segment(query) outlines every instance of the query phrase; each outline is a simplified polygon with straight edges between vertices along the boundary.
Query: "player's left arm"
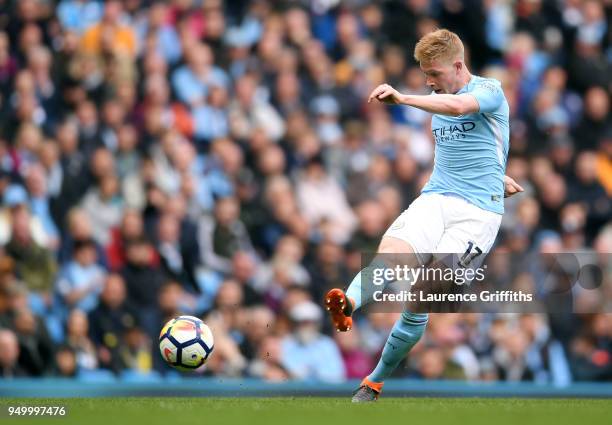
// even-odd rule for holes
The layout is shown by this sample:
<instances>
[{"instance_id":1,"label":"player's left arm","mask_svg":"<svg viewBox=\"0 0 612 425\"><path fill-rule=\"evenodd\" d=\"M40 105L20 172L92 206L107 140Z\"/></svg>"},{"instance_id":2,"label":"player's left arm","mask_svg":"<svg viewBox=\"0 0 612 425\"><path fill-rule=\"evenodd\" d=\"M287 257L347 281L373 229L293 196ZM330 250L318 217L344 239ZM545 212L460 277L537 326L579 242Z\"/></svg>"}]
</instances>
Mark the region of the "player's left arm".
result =
<instances>
[{"instance_id":1,"label":"player's left arm","mask_svg":"<svg viewBox=\"0 0 612 425\"><path fill-rule=\"evenodd\" d=\"M520 185L513 179L505 174L504 179L504 197L506 198L514 195L520 192L524 192L524 188Z\"/></svg>"}]
</instances>

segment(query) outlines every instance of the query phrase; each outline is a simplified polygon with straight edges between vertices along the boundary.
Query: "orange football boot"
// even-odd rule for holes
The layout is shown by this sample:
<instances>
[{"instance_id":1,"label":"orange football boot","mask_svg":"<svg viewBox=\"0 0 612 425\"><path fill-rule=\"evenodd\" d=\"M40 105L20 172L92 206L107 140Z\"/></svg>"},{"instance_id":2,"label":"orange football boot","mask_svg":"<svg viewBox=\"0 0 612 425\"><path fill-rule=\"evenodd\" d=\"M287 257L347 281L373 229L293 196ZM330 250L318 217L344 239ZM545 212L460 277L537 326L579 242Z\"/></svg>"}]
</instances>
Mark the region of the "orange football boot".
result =
<instances>
[{"instance_id":1,"label":"orange football boot","mask_svg":"<svg viewBox=\"0 0 612 425\"><path fill-rule=\"evenodd\" d=\"M371 381L366 376L362 381L359 387L353 394L352 402L354 403L373 402L377 400L382 390L384 383L378 383Z\"/></svg>"},{"instance_id":2,"label":"orange football boot","mask_svg":"<svg viewBox=\"0 0 612 425\"><path fill-rule=\"evenodd\" d=\"M329 311L333 323L338 332L344 332L349 331L352 327L352 318L351 316L354 309L354 301L348 298L343 290L335 288L328 292L325 298L325 302L326 310Z\"/></svg>"}]
</instances>

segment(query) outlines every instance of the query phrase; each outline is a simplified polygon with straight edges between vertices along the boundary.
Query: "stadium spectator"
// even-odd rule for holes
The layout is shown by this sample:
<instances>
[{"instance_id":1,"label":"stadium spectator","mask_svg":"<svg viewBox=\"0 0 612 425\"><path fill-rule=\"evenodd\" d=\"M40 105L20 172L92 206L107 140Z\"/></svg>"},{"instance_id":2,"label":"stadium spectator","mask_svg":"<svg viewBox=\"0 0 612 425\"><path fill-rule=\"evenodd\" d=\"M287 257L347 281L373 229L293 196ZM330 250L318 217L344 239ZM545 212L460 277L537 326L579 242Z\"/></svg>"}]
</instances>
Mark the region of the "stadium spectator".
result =
<instances>
[{"instance_id":1,"label":"stadium spectator","mask_svg":"<svg viewBox=\"0 0 612 425\"><path fill-rule=\"evenodd\" d=\"M249 373L252 377L257 377L270 382L281 382L291 378L290 374L281 362L281 342L279 338L274 336L268 336L262 340L258 348L257 358L250 364Z\"/></svg>"},{"instance_id":2,"label":"stadium spectator","mask_svg":"<svg viewBox=\"0 0 612 425\"><path fill-rule=\"evenodd\" d=\"M337 333L334 338L337 343L341 353L346 371L346 379L360 379L371 371L374 366L373 358L368 354L360 344L361 337L358 332L353 332L349 333Z\"/></svg>"},{"instance_id":3,"label":"stadium spectator","mask_svg":"<svg viewBox=\"0 0 612 425\"><path fill-rule=\"evenodd\" d=\"M258 348L266 337L271 334L274 326L274 313L268 308L261 306L255 306L248 309L246 313L246 322L244 328L244 338L240 345L241 352L250 362L256 358Z\"/></svg>"},{"instance_id":4,"label":"stadium spectator","mask_svg":"<svg viewBox=\"0 0 612 425\"><path fill-rule=\"evenodd\" d=\"M53 343L49 336L43 319L34 315L31 310L26 307L22 307L14 312L13 325L18 336L19 346L19 365L31 376L42 376L48 374L51 370L53 359Z\"/></svg>"},{"instance_id":5,"label":"stadium spectator","mask_svg":"<svg viewBox=\"0 0 612 425\"><path fill-rule=\"evenodd\" d=\"M278 300L284 297L283 293L287 286L295 285L306 286L310 284L310 277L306 269L302 265L304 254L302 243L298 238L288 235L280 239L276 245L276 249L269 262L260 265L258 272L253 283L256 290L261 293L265 293L267 297Z\"/></svg>"},{"instance_id":6,"label":"stadium spectator","mask_svg":"<svg viewBox=\"0 0 612 425\"><path fill-rule=\"evenodd\" d=\"M319 329L322 318L322 313L319 307L311 301L306 301L293 306L289 313L293 326L292 333L284 338L281 343L281 361L283 365L295 379L307 380L338 381L345 379L346 372L340 352L331 338L320 333Z\"/></svg>"},{"instance_id":7,"label":"stadium spectator","mask_svg":"<svg viewBox=\"0 0 612 425\"><path fill-rule=\"evenodd\" d=\"M321 157L313 157L305 168L304 174L296 186L296 196L299 208L315 231L320 233L319 237L330 238L336 242L346 243L356 224L355 214L351 210L340 186L326 171Z\"/></svg>"},{"instance_id":8,"label":"stadium spectator","mask_svg":"<svg viewBox=\"0 0 612 425\"><path fill-rule=\"evenodd\" d=\"M93 310L97 306L99 295L102 291L107 272L97 263L96 252L96 248L94 242L86 239L77 241L74 246L72 261L68 262L59 272L58 280L56 284L56 289L61 299L62 306L68 309L77 308L87 313Z\"/></svg>"},{"instance_id":9,"label":"stadium spectator","mask_svg":"<svg viewBox=\"0 0 612 425\"><path fill-rule=\"evenodd\" d=\"M89 324L86 313L75 308L70 314L67 319L66 341L75 354L77 367L79 371L91 371L97 369L99 363L95 347L92 341L88 336Z\"/></svg>"},{"instance_id":10,"label":"stadium spectator","mask_svg":"<svg viewBox=\"0 0 612 425\"><path fill-rule=\"evenodd\" d=\"M609 328L609 315L599 314L592 317L590 322L585 324L590 330L589 335L578 335L572 342L571 349L572 367L576 380L603 381L609 380L612 372L612 362L610 358L610 344L611 340Z\"/></svg>"},{"instance_id":11,"label":"stadium spectator","mask_svg":"<svg viewBox=\"0 0 612 425\"><path fill-rule=\"evenodd\" d=\"M127 55L131 57L136 54L136 36L133 30L122 21L123 7L122 2L116 1L109 1L104 4L104 11L100 21L92 25L86 29L82 37L81 42L82 48L84 53L93 55L108 54L118 54Z\"/></svg>"},{"instance_id":12,"label":"stadium spectator","mask_svg":"<svg viewBox=\"0 0 612 425\"><path fill-rule=\"evenodd\" d=\"M106 256L103 247L93 239L93 230L89 217L82 208L75 207L69 210L65 219L67 228L62 239L62 245L59 252L59 258L61 263L66 263L72 259L75 242L87 240L93 242L96 248L97 260L100 265L106 266Z\"/></svg>"},{"instance_id":13,"label":"stadium spectator","mask_svg":"<svg viewBox=\"0 0 612 425\"><path fill-rule=\"evenodd\" d=\"M125 367L125 360L121 356L121 347L125 344L123 337L127 330L135 327L138 323L138 313L127 301L127 291L123 278L117 274L109 274L105 280L98 306L89 313L89 332L92 340L96 345L101 367L107 368L117 372Z\"/></svg>"},{"instance_id":14,"label":"stadium spectator","mask_svg":"<svg viewBox=\"0 0 612 425\"><path fill-rule=\"evenodd\" d=\"M25 176L25 182L30 198L30 209L33 216L37 217L49 239L48 246L54 249L58 248L60 242L59 235L59 231L51 215L50 207L50 203L45 172L43 166L37 163L29 167Z\"/></svg>"},{"instance_id":15,"label":"stadium spectator","mask_svg":"<svg viewBox=\"0 0 612 425\"><path fill-rule=\"evenodd\" d=\"M61 0L58 5L57 12L58 17L64 28L81 33L86 29L97 23L101 19L103 12L103 6L102 2L96 1L68 0Z\"/></svg>"},{"instance_id":16,"label":"stadium spectator","mask_svg":"<svg viewBox=\"0 0 612 425\"><path fill-rule=\"evenodd\" d=\"M575 131L575 135L579 138L580 142L577 148L581 151L597 149L600 142L603 138L606 131L609 131L612 125L610 118L610 96L603 87L593 86L588 89L584 97L584 109L582 119L579 123Z\"/></svg>"},{"instance_id":17,"label":"stadium spectator","mask_svg":"<svg viewBox=\"0 0 612 425\"><path fill-rule=\"evenodd\" d=\"M241 352L237 341L243 337L239 330L240 324L239 322L243 316L241 287L235 281L226 281L220 288L215 303L215 308L205 315L206 322L215 336L215 356L211 356L210 361L210 365L206 366L205 373L217 376L222 376L235 377L243 375L248 365L248 361ZM221 348L219 357L215 359L217 352L217 348Z\"/></svg>"},{"instance_id":18,"label":"stadium spectator","mask_svg":"<svg viewBox=\"0 0 612 425\"><path fill-rule=\"evenodd\" d=\"M138 210L130 209L125 209L120 224L111 231L111 240L107 247L107 253L110 270L120 270L125 264L126 258L126 245L129 241L144 237L144 225L143 218Z\"/></svg>"},{"instance_id":19,"label":"stadium spectator","mask_svg":"<svg viewBox=\"0 0 612 425\"><path fill-rule=\"evenodd\" d=\"M2 376L3 379L9 379L11 378L27 376L27 372L22 369L18 363L19 353L19 347L17 337L13 331L6 329L0 329L0 364Z\"/></svg>"},{"instance_id":20,"label":"stadium spectator","mask_svg":"<svg viewBox=\"0 0 612 425\"><path fill-rule=\"evenodd\" d=\"M123 343L119 347L119 352L121 359L125 365L126 369L125 371L143 375L151 373L153 365L153 354L156 354L152 347L151 340L147 335L143 329L137 326L130 326L125 329L122 339Z\"/></svg>"},{"instance_id":21,"label":"stadium spectator","mask_svg":"<svg viewBox=\"0 0 612 425\"><path fill-rule=\"evenodd\" d=\"M74 351L71 347L67 345L63 345L58 347L55 353L55 375L59 377L69 378L73 378L77 376L78 368L77 369L76 355Z\"/></svg>"},{"instance_id":22,"label":"stadium spectator","mask_svg":"<svg viewBox=\"0 0 612 425\"><path fill-rule=\"evenodd\" d=\"M277 141L282 137L285 131L285 125L280 115L268 101L258 91L258 81L254 75L246 74L237 80L235 84L236 98L229 103L228 107L231 135L240 141L248 140L250 133L256 129L261 129L270 140Z\"/></svg>"},{"instance_id":23,"label":"stadium spectator","mask_svg":"<svg viewBox=\"0 0 612 425\"><path fill-rule=\"evenodd\" d=\"M208 217L203 215L198 225L198 236L202 259L202 264L222 273L229 273L231 270L231 259L232 255L239 251L243 251L252 252L253 250L248 232L244 225L240 220L239 215L239 205L237 199L230 197L221 199L216 203L214 217Z\"/></svg>"},{"instance_id":24,"label":"stadium spectator","mask_svg":"<svg viewBox=\"0 0 612 425\"><path fill-rule=\"evenodd\" d=\"M465 376L460 367L449 359L447 354L440 347L426 347L420 355L417 361L417 376L422 379L432 380L445 379L465 379Z\"/></svg>"},{"instance_id":25,"label":"stadium spectator","mask_svg":"<svg viewBox=\"0 0 612 425\"><path fill-rule=\"evenodd\" d=\"M256 283L258 279L258 264L252 254L242 251L237 251L232 258L232 279L239 283L242 287L245 306L252 306L264 303L259 289Z\"/></svg>"},{"instance_id":26,"label":"stadium spectator","mask_svg":"<svg viewBox=\"0 0 612 425\"><path fill-rule=\"evenodd\" d=\"M229 80L225 72L214 65L214 60L213 53L208 45L198 43L185 52L185 58L186 64L178 68L172 75L172 79L173 87L179 100L191 107L195 107L206 104L206 98L212 85L216 84L222 87L229 85Z\"/></svg>"},{"instance_id":27,"label":"stadium spectator","mask_svg":"<svg viewBox=\"0 0 612 425\"><path fill-rule=\"evenodd\" d=\"M5 246L6 253L15 260L15 270L20 279L24 281L30 291L37 296L42 298L45 304L49 305L51 301L51 294L57 268L57 264L51 251L39 244L35 238L36 234L33 230L33 222L28 208L22 204L14 206L10 212L11 220L11 238Z\"/></svg>"},{"instance_id":28,"label":"stadium spectator","mask_svg":"<svg viewBox=\"0 0 612 425\"><path fill-rule=\"evenodd\" d=\"M117 177L113 175L102 176L97 187L93 187L84 195L81 206L84 211L89 217L92 224L92 231L94 240L102 246L106 246L110 243L111 231L120 221L122 214L122 201L119 195L119 186Z\"/></svg>"},{"instance_id":29,"label":"stadium spectator","mask_svg":"<svg viewBox=\"0 0 612 425\"><path fill-rule=\"evenodd\" d=\"M150 242L143 237L129 240L126 247L126 262L124 266L121 270L121 274L125 281L128 293L128 297L135 307L143 314L152 314L154 313L160 288L164 281L163 276L159 273L159 269L155 252Z\"/></svg>"}]
</instances>

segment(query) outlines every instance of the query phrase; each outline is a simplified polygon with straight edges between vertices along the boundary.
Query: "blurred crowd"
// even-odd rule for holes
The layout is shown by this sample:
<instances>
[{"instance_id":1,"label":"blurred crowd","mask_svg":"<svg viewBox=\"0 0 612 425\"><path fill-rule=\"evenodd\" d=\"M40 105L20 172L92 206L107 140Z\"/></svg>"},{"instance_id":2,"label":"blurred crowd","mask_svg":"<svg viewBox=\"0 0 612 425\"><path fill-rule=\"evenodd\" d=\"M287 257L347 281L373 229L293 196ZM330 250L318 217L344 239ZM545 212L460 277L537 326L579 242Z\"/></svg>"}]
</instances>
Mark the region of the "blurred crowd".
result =
<instances>
[{"instance_id":1,"label":"blurred crowd","mask_svg":"<svg viewBox=\"0 0 612 425\"><path fill-rule=\"evenodd\" d=\"M411 57L417 38L439 26L457 32L466 44L467 61L473 73L500 79L511 108L511 144L507 172L527 189L508 201L495 251L521 254L588 251L596 255L609 288L612 274L612 0L293 0L175 0L163 1L0 0L0 377L56 376L92 379L109 375L136 377L172 373L157 351L157 336L164 322L180 313L201 316L214 331L216 348L206 368L195 375L259 377L266 380L313 379L332 381L363 377L372 370L397 314L357 314L357 327L345 335L332 332L320 306L323 294L331 287L345 287L361 267L361 253L374 251L388 225L413 201L430 174L434 151L429 114L409 108L364 103L369 91L386 81L405 93L429 94L422 73ZM429 379L511 380L565 383L577 380L612 380L612 315L590 311L583 314L432 314L425 336L396 371L396 376Z\"/></svg>"}]
</instances>

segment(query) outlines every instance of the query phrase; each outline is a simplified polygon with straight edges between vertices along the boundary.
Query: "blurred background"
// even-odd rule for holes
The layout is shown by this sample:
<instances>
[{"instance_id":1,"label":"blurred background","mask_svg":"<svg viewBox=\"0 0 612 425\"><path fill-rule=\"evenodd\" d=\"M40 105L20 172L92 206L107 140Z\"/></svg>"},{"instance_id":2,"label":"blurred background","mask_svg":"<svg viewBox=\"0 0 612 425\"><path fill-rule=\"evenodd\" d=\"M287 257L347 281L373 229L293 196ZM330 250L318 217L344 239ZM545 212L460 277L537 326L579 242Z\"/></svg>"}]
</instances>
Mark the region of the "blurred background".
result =
<instances>
[{"instance_id":1,"label":"blurred background","mask_svg":"<svg viewBox=\"0 0 612 425\"><path fill-rule=\"evenodd\" d=\"M457 32L465 43L471 72L501 80L511 109L511 144L507 172L527 189L508 201L495 251L526 255L541 252L591 252L598 256L606 284L612 279L612 125L610 106L612 87L612 1L608 0L316 0L308 1L184 0L158 1L0 0L0 379L24 377L72 377L77 380L178 376L160 358L156 341L163 322L181 313L201 316L214 331L216 349L205 369L185 377L250 378L266 381L343 381L365 377L373 368L397 314L357 314L357 326L347 334L333 333L320 305L323 294L331 287L346 287L361 266L361 253L374 251L388 225L414 200L431 172L434 148L428 114L415 109L364 103L371 89L385 81L405 93L429 94L411 52L420 36L440 26ZM425 336L396 371L397 378L540 382L562 385L578 381L612 381L612 315L608 314L432 314ZM526 279L517 269L510 279Z\"/></svg>"}]
</instances>

